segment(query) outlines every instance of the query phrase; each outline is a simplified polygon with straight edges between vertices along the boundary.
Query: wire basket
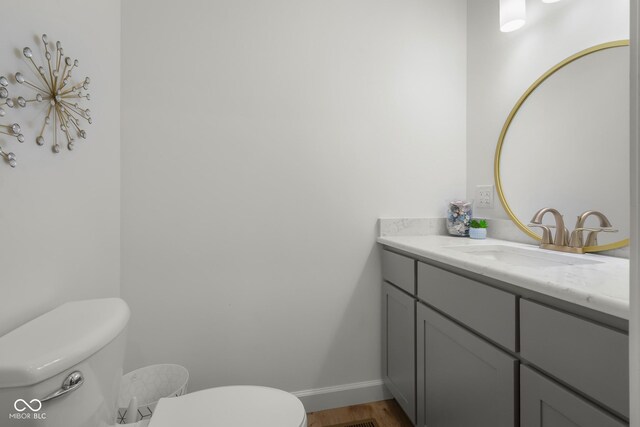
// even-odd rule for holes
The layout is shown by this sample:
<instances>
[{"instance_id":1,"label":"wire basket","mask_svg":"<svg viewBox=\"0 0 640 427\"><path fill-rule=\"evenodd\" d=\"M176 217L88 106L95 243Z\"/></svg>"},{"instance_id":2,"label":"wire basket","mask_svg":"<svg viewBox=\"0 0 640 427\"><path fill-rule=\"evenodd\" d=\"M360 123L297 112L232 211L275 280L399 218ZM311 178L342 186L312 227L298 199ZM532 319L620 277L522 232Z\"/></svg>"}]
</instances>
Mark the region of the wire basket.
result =
<instances>
[{"instance_id":1,"label":"wire basket","mask_svg":"<svg viewBox=\"0 0 640 427\"><path fill-rule=\"evenodd\" d=\"M121 381L118 402L118 408L117 422L122 425L128 417L128 409L133 398L137 398L137 414L133 421L143 420L151 417L159 400L166 397L177 397L186 394L189 377L188 370L182 366L173 364L161 364L149 366L135 370L124 375Z\"/></svg>"}]
</instances>

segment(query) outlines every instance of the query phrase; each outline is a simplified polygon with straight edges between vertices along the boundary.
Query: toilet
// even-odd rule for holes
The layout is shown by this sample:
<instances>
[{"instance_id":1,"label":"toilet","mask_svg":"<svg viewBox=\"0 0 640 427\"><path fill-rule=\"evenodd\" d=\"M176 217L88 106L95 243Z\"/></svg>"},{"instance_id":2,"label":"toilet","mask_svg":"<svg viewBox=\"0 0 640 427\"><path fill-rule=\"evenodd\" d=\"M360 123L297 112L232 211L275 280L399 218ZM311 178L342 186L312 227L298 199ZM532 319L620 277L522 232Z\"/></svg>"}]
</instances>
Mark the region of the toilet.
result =
<instances>
[{"instance_id":1,"label":"toilet","mask_svg":"<svg viewBox=\"0 0 640 427\"><path fill-rule=\"evenodd\" d=\"M115 427L118 393L126 341L126 330L130 312L126 303L118 297L71 302L64 304L23 325L0 338L0 422L1 426L42 427ZM299 399L290 393L273 388L254 386L227 386L203 390L177 397L160 399L148 427L206 426L211 427L307 427L306 411Z\"/></svg>"}]
</instances>

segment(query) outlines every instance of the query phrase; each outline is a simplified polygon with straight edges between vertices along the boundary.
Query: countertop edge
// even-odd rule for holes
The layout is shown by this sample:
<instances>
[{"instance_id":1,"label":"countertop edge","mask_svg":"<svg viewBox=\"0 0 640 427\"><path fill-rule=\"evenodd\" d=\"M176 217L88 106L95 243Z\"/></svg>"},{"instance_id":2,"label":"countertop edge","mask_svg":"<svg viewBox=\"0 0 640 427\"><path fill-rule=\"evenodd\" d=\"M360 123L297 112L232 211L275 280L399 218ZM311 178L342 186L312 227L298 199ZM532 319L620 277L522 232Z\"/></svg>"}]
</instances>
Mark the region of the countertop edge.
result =
<instances>
[{"instance_id":1,"label":"countertop edge","mask_svg":"<svg viewBox=\"0 0 640 427\"><path fill-rule=\"evenodd\" d=\"M533 277L497 269L474 260L470 257L454 257L431 250L404 243L398 237L378 237L377 242L382 245L422 257L482 276L508 283L521 288L536 292L625 320L629 320L630 314L629 301L624 300L593 292L581 292L574 288L543 280L537 280ZM503 242L515 246L524 246L519 243Z\"/></svg>"}]
</instances>

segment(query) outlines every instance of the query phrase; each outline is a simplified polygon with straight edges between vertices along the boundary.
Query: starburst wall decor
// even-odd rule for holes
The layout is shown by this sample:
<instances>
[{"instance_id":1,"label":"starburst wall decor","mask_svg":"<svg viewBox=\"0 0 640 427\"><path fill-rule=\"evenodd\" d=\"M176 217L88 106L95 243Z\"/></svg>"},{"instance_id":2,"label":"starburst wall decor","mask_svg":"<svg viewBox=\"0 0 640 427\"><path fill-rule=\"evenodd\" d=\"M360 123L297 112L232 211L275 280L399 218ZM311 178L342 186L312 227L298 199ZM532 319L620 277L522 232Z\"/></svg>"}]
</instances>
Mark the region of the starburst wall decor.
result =
<instances>
[{"instance_id":1,"label":"starburst wall decor","mask_svg":"<svg viewBox=\"0 0 640 427\"><path fill-rule=\"evenodd\" d=\"M7 113L3 107L14 108L14 101L9 97L9 93L7 87L9 83L7 78L3 76L0 76L0 117L4 117ZM0 124L0 133L14 137L21 143L25 140L24 136L22 135L20 126L16 123L8 125ZM5 160L10 166L15 168L17 164L15 154L11 152L5 152L0 146L0 157L4 158Z\"/></svg>"},{"instance_id":2,"label":"starburst wall decor","mask_svg":"<svg viewBox=\"0 0 640 427\"><path fill-rule=\"evenodd\" d=\"M72 72L79 66L79 61L64 56L64 51L60 40L55 45L55 50L49 43L47 35L43 33L42 40L46 62L45 66L38 66L33 58L33 50L27 46L23 50L23 55L33 67L37 80L33 82L27 80L23 74L19 72L14 75L17 83L27 86L35 92L35 98L29 100L19 96L16 101L19 107L26 107L32 103L49 103L44 122L35 141L39 146L44 146L47 128L52 125L51 140L53 153L59 153L61 149L60 142L66 142L67 150L74 150L76 137L86 139L87 133L82 127L84 122L92 124L90 109L81 107L79 103L83 100L90 100L90 95L87 91L90 83L89 77L78 83L72 83Z\"/></svg>"}]
</instances>

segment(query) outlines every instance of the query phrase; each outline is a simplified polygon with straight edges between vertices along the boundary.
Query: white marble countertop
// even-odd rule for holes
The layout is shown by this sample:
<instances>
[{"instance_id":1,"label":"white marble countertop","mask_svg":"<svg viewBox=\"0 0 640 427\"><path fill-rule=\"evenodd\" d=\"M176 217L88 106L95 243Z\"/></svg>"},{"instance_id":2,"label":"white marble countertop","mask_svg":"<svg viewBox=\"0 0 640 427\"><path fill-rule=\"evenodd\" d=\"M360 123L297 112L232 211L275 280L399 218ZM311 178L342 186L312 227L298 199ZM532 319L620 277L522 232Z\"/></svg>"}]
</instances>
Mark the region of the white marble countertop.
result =
<instances>
[{"instance_id":1,"label":"white marble countertop","mask_svg":"<svg viewBox=\"0 0 640 427\"><path fill-rule=\"evenodd\" d=\"M485 245L500 245L555 254L559 253L540 249L535 246L494 239L476 240L465 238L438 235L404 236L384 236L377 239L379 243L387 246L501 281L625 319L629 319L629 260L625 259L591 254L579 255L561 253L564 256L599 261L595 264L571 265L560 264L546 267L531 267L519 266L450 248L457 247Z\"/></svg>"}]
</instances>

